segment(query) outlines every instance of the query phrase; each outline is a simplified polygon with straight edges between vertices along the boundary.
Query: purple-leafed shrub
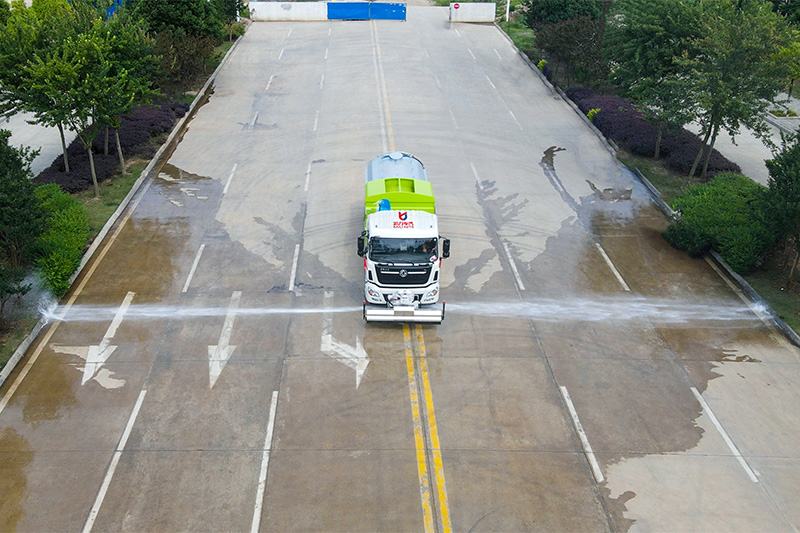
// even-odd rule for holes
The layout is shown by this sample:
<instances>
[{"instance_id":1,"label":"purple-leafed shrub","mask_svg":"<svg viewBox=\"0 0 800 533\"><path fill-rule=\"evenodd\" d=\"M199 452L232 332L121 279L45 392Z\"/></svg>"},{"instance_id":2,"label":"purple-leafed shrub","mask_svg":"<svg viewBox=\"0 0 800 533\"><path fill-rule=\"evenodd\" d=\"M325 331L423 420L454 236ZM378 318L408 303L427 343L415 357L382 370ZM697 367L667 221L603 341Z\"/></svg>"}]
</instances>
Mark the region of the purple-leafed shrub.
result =
<instances>
[{"instance_id":1,"label":"purple-leafed shrub","mask_svg":"<svg viewBox=\"0 0 800 533\"><path fill-rule=\"evenodd\" d=\"M667 167L676 172L688 175L695 160L702 146L702 141L695 135L683 129L681 134L676 137L670 147L670 152L669 156L666 160ZM740 167L726 158L716 150L714 150L709 161L706 178L708 181L719 173L726 172L741 173ZM695 175L699 175L702 170L703 159L701 160L696 170Z\"/></svg>"},{"instance_id":2,"label":"purple-leafed shrub","mask_svg":"<svg viewBox=\"0 0 800 533\"><path fill-rule=\"evenodd\" d=\"M593 123L607 139L612 140L625 150L639 156L654 157L656 143L659 129L646 119L643 113L635 108L630 102L620 97L611 95L597 95L590 88L571 88L566 91L567 96L574 101L581 111L586 114L592 109L600 109L593 117ZM685 129L678 132L663 131L659 157L665 158L667 167L676 172L688 175L702 142L697 136ZM706 176L708 180L720 172L728 172L741 173L740 167L726 158L715 149L710 159ZM703 169L699 165L696 175Z\"/></svg>"},{"instance_id":3,"label":"purple-leafed shrub","mask_svg":"<svg viewBox=\"0 0 800 533\"><path fill-rule=\"evenodd\" d=\"M568 98L574 102L579 105L580 101L594 96L595 91L589 88L579 87L571 87L566 90L566 94Z\"/></svg>"},{"instance_id":4,"label":"purple-leafed shrub","mask_svg":"<svg viewBox=\"0 0 800 533\"><path fill-rule=\"evenodd\" d=\"M92 188L91 169L87 151L81 150L76 153L70 154L70 161L71 173L66 173L63 169L63 156L59 156L61 168L55 168L55 164L41 172L33 181L38 184L56 183L67 193L75 193ZM94 162L98 183L108 179L119 169L119 161L115 155L94 154Z\"/></svg>"},{"instance_id":5,"label":"purple-leafed shrub","mask_svg":"<svg viewBox=\"0 0 800 533\"><path fill-rule=\"evenodd\" d=\"M185 115L189 106L182 102L167 102L148 106L142 106L121 117L119 135L124 158L139 157L151 157L156 150L151 138L170 132L178 117ZM66 192L73 193L92 188L91 172L88 155L80 140L76 138L67 149L71 172L66 174L63 155L59 155L52 164L35 178L34 182L39 184L56 183ZM92 143L98 183L108 179L118 171L119 165L114 130L109 130L108 155L104 155L105 139L105 128L100 128Z\"/></svg>"},{"instance_id":6,"label":"purple-leafed shrub","mask_svg":"<svg viewBox=\"0 0 800 533\"><path fill-rule=\"evenodd\" d=\"M170 103L171 109L177 118L181 118L189 111L190 104L186 102L174 101Z\"/></svg>"}]
</instances>

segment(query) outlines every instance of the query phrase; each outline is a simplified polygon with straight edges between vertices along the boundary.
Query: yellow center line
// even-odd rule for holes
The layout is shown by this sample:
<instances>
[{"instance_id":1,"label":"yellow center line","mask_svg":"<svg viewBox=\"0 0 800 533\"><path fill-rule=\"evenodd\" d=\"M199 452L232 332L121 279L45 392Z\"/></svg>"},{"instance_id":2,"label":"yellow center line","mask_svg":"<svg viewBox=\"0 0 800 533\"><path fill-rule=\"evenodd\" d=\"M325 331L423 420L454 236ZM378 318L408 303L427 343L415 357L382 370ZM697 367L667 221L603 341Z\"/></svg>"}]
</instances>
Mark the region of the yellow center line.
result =
<instances>
[{"instance_id":1,"label":"yellow center line","mask_svg":"<svg viewBox=\"0 0 800 533\"><path fill-rule=\"evenodd\" d=\"M386 121L386 130L390 151L395 151L395 142L394 142L392 125L387 88L382 63L382 56L377 34L377 28L374 20L371 22L378 61L378 69L382 95L383 99L384 112Z\"/></svg>"},{"instance_id":2,"label":"yellow center line","mask_svg":"<svg viewBox=\"0 0 800 533\"><path fill-rule=\"evenodd\" d=\"M410 397L414 429L420 488L423 510L425 533L434 532L433 507L422 420L419 388L416 377L410 327L403 324ZM420 351L420 368L424 392L424 398L427 415L428 431L430 435L437 493L443 532L450 533L452 529L445 485L445 480L433 403L425 357L425 348L421 326L417 325L416 335L417 345ZM385 127L390 151L396 151L387 87L383 69L381 49L379 44L376 23L372 21L373 38L376 49L379 80L385 118Z\"/></svg>"},{"instance_id":3,"label":"yellow center line","mask_svg":"<svg viewBox=\"0 0 800 533\"><path fill-rule=\"evenodd\" d=\"M425 344L421 325L417 323L416 328L417 345L420 355L420 369L422 380L432 451L433 465L435 473L438 500L443 532L448 533L452 531L443 464L434 407L427 366Z\"/></svg>"},{"instance_id":4,"label":"yellow center line","mask_svg":"<svg viewBox=\"0 0 800 533\"><path fill-rule=\"evenodd\" d=\"M418 388L415 375L414 362L409 325L403 325L410 397L414 429L416 452L418 466L420 490L423 512L425 533L431 533L435 531L434 527L432 507L424 439L419 401Z\"/></svg>"}]
</instances>

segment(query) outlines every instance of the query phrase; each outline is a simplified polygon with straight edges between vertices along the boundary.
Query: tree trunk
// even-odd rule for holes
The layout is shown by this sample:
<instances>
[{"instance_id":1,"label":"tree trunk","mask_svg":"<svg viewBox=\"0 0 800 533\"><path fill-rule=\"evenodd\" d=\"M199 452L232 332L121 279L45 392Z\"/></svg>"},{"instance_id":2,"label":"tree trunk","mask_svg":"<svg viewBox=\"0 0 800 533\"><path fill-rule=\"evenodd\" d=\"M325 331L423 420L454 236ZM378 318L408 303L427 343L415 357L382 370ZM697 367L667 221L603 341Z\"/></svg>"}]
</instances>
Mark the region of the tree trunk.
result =
<instances>
[{"instance_id":1,"label":"tree trunk","mask_svg":"<svg viewBox=\"0 0 800 533\"><path fill-rule=\"evenodd\" d=\"M694 176L694 174L704 152L705 144L703 144L696 157L693 163L693 165L687 178L686 185L688 186Z\"/></svg>"},{"instance_id":2,"label":"tree trunk","mask_svg":"<svg viewBox=\"0 0 800 533\"><path fill-rule=\"evenodd\" d=\"M794 82L795 84L795 80L793 77L790 82L790 85L788 93L788 97L791 98L793 90Z\"/></svg>"},{"instance_id":3,"label":"tree trunk","mask_svg":"<svg viewBox=\"0 0 800 533\"><path fill-rule=\"evenodd\" d=\"M663 131L663 127L659 127L654 153L654 159L658 160L660 157L660 151L662 139Z\"/></svg>"},{"instance_id":4,"label":"tree trunk","mask_svg":"<svg viewBox=\"0 0 800 533\"><path fill-rule=\"evenodd\" d=\"M784 270L788 268L792 253L795 249L795 242L794 238L789 239L787 238L782 245L782 254L780 262L780 269Z\"/></svg>"},{"instance_id":5,"label":"tree trunk","mask_svg":"<svg viewBox=\"0 0 800 533\"><path fill-rule=\"evenodd\" d=\"M791 289L793 284L793 279L794 275L797 265L800 260L800 252L795 249L795 258L793 262L792 267L785 285L787 289Z\"/></svg>"},{"instance_id":6,"label":"tree trunk","mask_svg":"<svg viewBox=\"0 0 800 533\"><path fill-rule=\"evenodd\" d=\"M104 150L104 155L108 155L109 153L109 128L107 125L105 129Z\"/></svg>"},{"instance_id":7,"label":"tree trunk","mask_svg":"<svg viewBox=\"0 0 800 533\"><path fill-rule=\"evenodd\" d=\"M62 152L65 166L66 173L70 173L70 169L67 150L63 126L60 122L57 125L59 131L62 148Z\"/></svg>"},{"instance_id":8,"label":"tree trunk","mask_svg":"<svg viewBox=\"0 0 800 533\"><path fill-rule=\"evenodd\" d=\"M119 161L120 161L122 176L127 174L125 162L123 154L119 137L119 131L118 128L115 132L116 148L118 153Z\"/></svg>"},{"instance_id":9,"label":"tree trunk","mask_svg":"<svg viewBox=\"0 0 800 533\"><path fill-rule=\"evenodd\" d=\"M704 138L701 149L700 149L691 169L687 181L687 185L693 178L700 161L712 132L713 128L710 123Z\"/></svg>"},{"instance_id":10,"label":"tree trunk","mask_svg":"<svg viewBox=\"0 0 800 533\"><path fill-rule=\"evenodd\" d=\"M8 250L9 254L9 263L12 269L17 269L21 267L21 255L18 253L17 246L12 243Z\"/></svg>"},{"instance_id":11,"label":"tree trunk","mask_svg":"<svg viewBox=\"0 0 800 533\"><path fill-rule=\"evenodd\" d=\"M97 179L94 161L92 152L91 143L87 150L89 156L91 172L92 180L96 199L100 197L99 183L98 185Z\"/></svg>"},{"instance_id":12,"label":"tree trunk","mask_svg":"<svg viewBox=\"0 0 800 533\"><path fill-rule=\"evenodd\" d=\"M710 144L708 148L708 152L705 158L703 169L701 175L701 180L705 179L707 172L708 165L714 148L715 143L720 127L718 124L714 128Z\"/></svg>"}]
</instances>

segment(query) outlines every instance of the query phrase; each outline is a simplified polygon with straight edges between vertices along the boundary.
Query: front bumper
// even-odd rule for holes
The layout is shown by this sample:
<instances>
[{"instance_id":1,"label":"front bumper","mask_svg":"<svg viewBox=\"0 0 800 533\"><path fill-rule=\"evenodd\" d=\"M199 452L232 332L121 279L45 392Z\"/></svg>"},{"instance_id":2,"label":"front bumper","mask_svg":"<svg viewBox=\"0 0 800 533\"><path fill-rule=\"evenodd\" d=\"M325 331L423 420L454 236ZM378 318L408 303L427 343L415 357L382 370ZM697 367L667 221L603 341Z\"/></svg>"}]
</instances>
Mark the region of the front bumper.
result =
<instances>
[{"instance_id":1,"label":"front bumper","mask_svg":"<svg viewBox=\"0 0 800 533\"><path fill-rule=\"evenodd\" d=\"M366 282L365 287L365 299L369 304L394 306L401 305L429 305L437 303L439 298L439 282L423 287L385 287L379 286L371 282Z\"/></svg>"},{"instance_id":2,"label":"front bumper","mask_svg":"<svg viewBox=\"0 0 800 533\"><path fill-rule=\"evenodd\" d=\"M411 305L379 306L369 305L367 301L363 302L363 317L366 322L395 322L418 323L440 323L444 320L445 312L445 303L443 302L441 306L428 306L421 308Z\"/></svg>"}]
</instances>

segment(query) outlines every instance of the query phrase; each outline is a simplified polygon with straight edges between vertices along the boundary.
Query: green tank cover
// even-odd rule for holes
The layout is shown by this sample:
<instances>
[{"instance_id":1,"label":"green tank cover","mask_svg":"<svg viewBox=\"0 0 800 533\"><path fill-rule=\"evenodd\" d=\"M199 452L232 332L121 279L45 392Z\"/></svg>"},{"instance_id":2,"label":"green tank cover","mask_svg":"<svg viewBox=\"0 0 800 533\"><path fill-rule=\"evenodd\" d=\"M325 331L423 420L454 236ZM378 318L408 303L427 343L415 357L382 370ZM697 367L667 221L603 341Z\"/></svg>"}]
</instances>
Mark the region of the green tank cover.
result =
<instances>
[{"instance_id":1,"label":"green tank cover","mask_svg":"<svg viewBox=\"0 0 800 533\"><path fill-rule=\"evenodd\" d=\"M391 210L409 210L424 211L435 215L435 201L431 184L425 181L403 178L386 178L386 179L367 182L365 186L365 216L377 212L380 201L384 199L389 200Z\"/></svg>"},{"instance_id":2,"label":"green tank cover","mask_svg":"<svg viewBox=\"0 0 800 533\"><path fill-rule=\"evenodd\" d=\"M367 166L365 176L365 216L378 211L381 200L388 200L391 210L412 210L423 211L435 214L435 204L432 187L427 178L424 166L420 160L412 155L404 152L395 151L377 156L371 160Z\"/></svg>"}]
</instances>

